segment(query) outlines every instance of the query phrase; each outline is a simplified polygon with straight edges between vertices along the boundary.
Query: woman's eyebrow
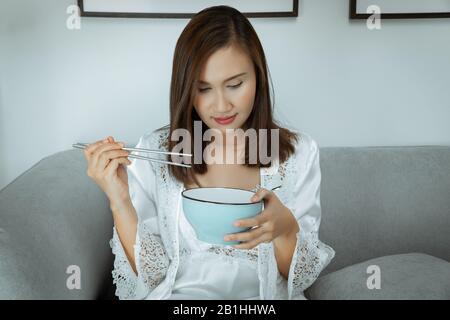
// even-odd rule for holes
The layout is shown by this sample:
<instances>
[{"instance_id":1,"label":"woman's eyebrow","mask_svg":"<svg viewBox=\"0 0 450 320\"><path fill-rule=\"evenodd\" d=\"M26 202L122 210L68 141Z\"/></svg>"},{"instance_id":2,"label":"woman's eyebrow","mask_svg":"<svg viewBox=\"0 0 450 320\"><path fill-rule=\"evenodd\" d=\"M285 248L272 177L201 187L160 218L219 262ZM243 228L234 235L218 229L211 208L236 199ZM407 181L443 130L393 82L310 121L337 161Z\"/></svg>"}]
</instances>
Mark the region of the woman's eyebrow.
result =
<instances>
[{"instance_id":1,"label":"woman's eyebrow","mask_svg":"<svg viewBox=\"0 0 450 320\"><path fill-rule=\"evenodd\" d=\"M242 73L241 73L228 78L223 81L226 82L238 77L246 74L246 72ZM197 81L201 84L209 84L208 82L201 80Z\"/></svg>"}]
</instances>

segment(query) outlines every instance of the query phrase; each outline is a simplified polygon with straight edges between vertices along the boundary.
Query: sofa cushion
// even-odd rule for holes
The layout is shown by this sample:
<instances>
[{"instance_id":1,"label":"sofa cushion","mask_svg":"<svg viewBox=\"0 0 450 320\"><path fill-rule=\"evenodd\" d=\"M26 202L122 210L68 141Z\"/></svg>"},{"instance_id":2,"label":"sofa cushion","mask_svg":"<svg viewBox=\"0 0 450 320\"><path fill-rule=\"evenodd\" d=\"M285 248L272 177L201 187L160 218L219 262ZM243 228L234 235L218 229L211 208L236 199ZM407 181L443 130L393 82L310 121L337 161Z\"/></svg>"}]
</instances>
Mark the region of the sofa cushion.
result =
<instances>
[{"instance_id":1,"label":"sofa cushion","mask_svg":"<svg viewBox=\"0 0 450 320\"><path fill-rule=\"evenodd\" d=\"M422 253L409 253L379 257L356 264L328 274L319 278L305 293L307 299L342 300L378 300L382 299L403 300L428 299L450 299L450 262ZM380 289L368 289L368 283L372 288L374 272L369 266L379 266Z\"/></svg>"}]
</instances>

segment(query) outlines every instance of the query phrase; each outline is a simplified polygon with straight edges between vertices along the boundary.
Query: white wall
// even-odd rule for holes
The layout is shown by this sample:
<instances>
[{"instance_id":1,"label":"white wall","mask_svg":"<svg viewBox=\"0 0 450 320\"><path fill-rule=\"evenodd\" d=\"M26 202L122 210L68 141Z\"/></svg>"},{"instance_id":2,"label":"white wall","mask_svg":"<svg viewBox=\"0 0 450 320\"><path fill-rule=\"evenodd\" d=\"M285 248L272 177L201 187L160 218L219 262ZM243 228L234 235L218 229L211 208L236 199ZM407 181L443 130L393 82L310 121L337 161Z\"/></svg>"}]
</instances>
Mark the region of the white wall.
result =
<instances>
[{"instance_id":1,"label":"white wall","mask_svg":"<svg viewBox=\"0 0 450 320\"><path fill-rule=\"evenodd\" d=\"M188 19L139 19L83 18L80 31L66 29L66 9L76 0L0 0L0 189L45 156L71 148L71 144L78 141L89 142L111 135L132 145L144 133L169 122L168 104L173 50L178 36L187 23ZM369 31L363 21L348 21L348 0L302 0L298 18L251 19L265 49L274 85L277 117L312 135L321 146L425 145L442 144L450 146L450 19L423 19L383 21L381 30Z\"/></svg>"}]
</instances>

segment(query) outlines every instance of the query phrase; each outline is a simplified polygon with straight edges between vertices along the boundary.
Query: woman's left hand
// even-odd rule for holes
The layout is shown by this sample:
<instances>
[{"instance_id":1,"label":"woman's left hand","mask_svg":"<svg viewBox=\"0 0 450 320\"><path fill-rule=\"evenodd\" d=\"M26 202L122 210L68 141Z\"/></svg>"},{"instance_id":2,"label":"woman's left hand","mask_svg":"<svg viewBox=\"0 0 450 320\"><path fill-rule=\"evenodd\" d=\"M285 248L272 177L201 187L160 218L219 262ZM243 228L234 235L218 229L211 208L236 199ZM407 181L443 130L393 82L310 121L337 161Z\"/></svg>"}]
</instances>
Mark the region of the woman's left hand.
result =
<instances>
[{"instance_id":1,"label":"woman's left hand","mask_svg":"<svg viewBox=\"0 0 450 320\"><path fill-rule=\"evenodd\" d=\"M252 202L260 201L262 198L264 202L264 210L259 214L249 219L239 220L235 221L234 225L237 227L256 227L246 232L242 232L226 235L224 238L225 241L243 241L244 243L232 246L235 248L242 249L251 249L261 243L268 243L279 237L287 236L299 230L298 224L293 214L279 199L274 192L263 188L260 188L251 199Z\"/></svg>"}]
</instances>

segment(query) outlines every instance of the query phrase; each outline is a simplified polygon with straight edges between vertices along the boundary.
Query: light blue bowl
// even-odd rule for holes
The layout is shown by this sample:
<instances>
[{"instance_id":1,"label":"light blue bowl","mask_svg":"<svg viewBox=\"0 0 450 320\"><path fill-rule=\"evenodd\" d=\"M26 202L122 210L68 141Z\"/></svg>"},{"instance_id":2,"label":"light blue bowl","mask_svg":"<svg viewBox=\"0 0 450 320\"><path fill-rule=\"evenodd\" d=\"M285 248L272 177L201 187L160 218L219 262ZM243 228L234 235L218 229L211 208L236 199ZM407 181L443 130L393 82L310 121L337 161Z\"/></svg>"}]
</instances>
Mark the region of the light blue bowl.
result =
<instances>
[{"instance_id":1,"label":"light blue bowl","mask_svg":"<svg viewBox=\"0 0 450 320\"><path fill-rule=\"evenodd\" d=\"M255 193L244 189L232 188L213 187L209 188L193 188L182 191L182 204L184 213L187 219L192 226L198 239L211 244L230 245L239 244L239 241L224 241L224 236L231 233L235 233L249 230L249 227L235 227L233 223L237 220L253 217L261 212L263 208L263 200L256 202L251 202L250 199Z\"/></svg>"}]
</instances>

